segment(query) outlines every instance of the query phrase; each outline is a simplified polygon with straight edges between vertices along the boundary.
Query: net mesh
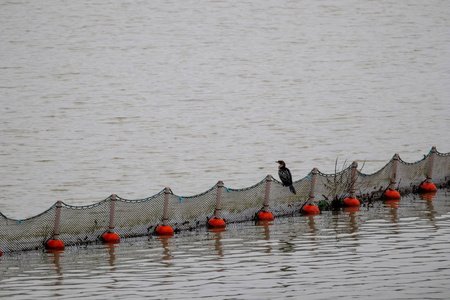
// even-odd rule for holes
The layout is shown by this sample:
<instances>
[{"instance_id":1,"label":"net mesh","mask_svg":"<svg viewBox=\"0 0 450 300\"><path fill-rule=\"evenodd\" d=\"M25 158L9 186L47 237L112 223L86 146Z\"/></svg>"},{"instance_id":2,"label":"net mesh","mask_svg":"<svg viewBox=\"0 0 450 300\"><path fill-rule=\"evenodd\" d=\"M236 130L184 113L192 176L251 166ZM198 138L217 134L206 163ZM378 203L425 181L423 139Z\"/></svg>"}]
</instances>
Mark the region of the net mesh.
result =
<instances>
[{"instance_id":1,"label":"net mesh","mask_svg":"<svg viewBox=\"0 0 450 300\"><path fill-rule=\"evenodd\" d=\"M433 182L441 184L442 183L448 183L450 180L450 153L444 154L437 152L434 160L433 167Z\"/></svg>"},{"instance_id":2,"label":"net mesh","mask_svg":"<svg viewBox=\"0 0 450 300\"><path fill-rule=\"evenodd\" d=\"M273 181L271 185L270 196L270 211L275 217L280 216L292 214L299 211L302 205L308 200L310 191L310 177L306 177L302 179L293 183L293 185L296 191L296 194L291 193L288 187L283 186L281 182L275 179Z\"/></svg>"},{"instance_id":3,"label":"net mesh","mask_svg":"<svg viewBox=\"0 0 450 300\"><path fill-rule=\"evenodd\" d=\"M365 196L370 197L375 193L386 190L390 184L393 171L394 159L391 159L385 166L378 171L372 174L366 174L358 172L357 180L355 184L355 188L357 192L357 194L362 195L367 195Z\"/></svg>"},{"instance_id":4,"label":"net mesh","mask_svg":"<svg viewBox=\"0 0 450 300\"><path fill-rule=\"evenodd\" d=\"M0 213L0 248L1 252L16 251L38 249L43 248L46 241L52 237L54 228L55 218L55 210L56 204L46 211L34 217L24 220L18 220L8 219L7 217Z\"/></svg>"},{"instance_id":5,"label":"net mesh","mask_svg":"<svg viewBox=\"0 0 450 300\"><path fill-rule=\"evenodd\" d=\"M309 200L312 180L312 171L308 176L292 183L297 193L294 194L278 180L269 176L252 186L242 189L232 189L221 183L200 194L186 197L176 195L170 190L163 190L148 198L132 200L111 196L95 204L84 206L74 206L61 203L60 212L59 238L66 245L75 245L99 241L103 233L107 232L110 224L110 212L114 202L114 232L123 238L150 235L154 233L157 226L163 224L165 197L168 197L168 223L175 231L192 230L207 225L209 219L214 218L217 198L221 199L219 215L228 223L248 221L256 218L257 213L263 209L267 188L269 192L269 211L276 217L300 213L301 206ZM40 214L24 220L16 220L8 218L0 213L0 251L7 252L40 249L44 248L47 241L54 235L57 207L56 202L52 207ZM420 160L412 163L405 162L399 157L397 161L396 189L406 192L414 191L427 177L432 162L432 181L438 186L448 186L450 182L450 153L442 153L431 151ZM349 196L352 180L352 167L348 166L342 170L333 174L317 172L314 192L315 202L345 197ZM353 186L357 197L364 196L370 197L388 188L393 174L396 155L383 168L372 174L364 174L356 167L355 181Z\"/></svg>"},{"instance_id":6,"label":"net mesh","mask_svg":"<svg viewBox=\"0 0 450 300\"><path fill-rule=\"evenodd\" d=\"M410 163L406 162L399 158L398 170L397 172L398 176L398 180L397 184L399 189L411 189L415 186L417 186L426 179L427 175L428 164L430 156L431 155L427 155L421 160L417 161L414 163Z\"/></svg>"},{"instance_id":7,"label":"net mesh","mask_svg":"<svg viewBox=\"0 0 450 300\"><path fill-rule=\"evenodd\" d=\"M62 203L60 222L60 232L59 239L64 242L65 245L69 245L80 244L98 239L99 236L108 228L109 220L109 214L110 200L108 199L93 205L83 206L73 206Z\"/></svg>"},{"instance_id":8,"label":"net mesh","mask_svg":"<svg viewBox=\"0 0 450 300\"><path fill-rule=\"evenodd\" d=\"M215 186L203 193L194 196L184 197L171 194L169 198L169 204L168 223L175 231L184 230L191 230L201 226L205 226L208 220L213 217L216 203L217 193L217 183ZM159 221L162 221L162 215Z\"/></svg>"},{"instance_id":9,"label":"net mesh","mask_svg":"<svg viewBox=\"0 0 450 300\"><path fill-rule=\"evenodd\" d=\"M157 194L147 198L136 200L128 200L123 198L117 197L117 200L115 204L114 232L123 237L131 237L152 234L156 228L157 225L160 224L163 216L163 212L162 208L164 204L164 189ZM109 211L108 213L108 219L109 217Z\"/></svg>"},{"instance_id":10,"label":"net mesh","mask_svg":"<svg viewBox=\"0 0 450 300\"><path fill-rule=\"evenodd\" d=\"M325 174L319 171L317 175L316 182L315 194L320 198L321 195L323 199L330 200L345 194L349 192L350 185L351 171L350 167L334 174Z\"/></svg>"}]
</instances>

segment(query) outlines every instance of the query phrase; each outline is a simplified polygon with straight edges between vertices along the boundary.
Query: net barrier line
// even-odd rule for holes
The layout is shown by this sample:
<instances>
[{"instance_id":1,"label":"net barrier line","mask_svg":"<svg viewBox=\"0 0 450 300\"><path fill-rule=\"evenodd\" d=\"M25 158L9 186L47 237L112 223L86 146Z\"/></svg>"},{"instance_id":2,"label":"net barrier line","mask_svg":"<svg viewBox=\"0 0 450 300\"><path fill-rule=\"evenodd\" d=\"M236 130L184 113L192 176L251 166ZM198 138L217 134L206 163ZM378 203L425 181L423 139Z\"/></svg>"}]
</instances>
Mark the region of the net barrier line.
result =
<instances>
[{"instance_id":1,"label":"net barrier line","mask_svg":"<svg viewBox=\"0 0 450 300\"><path fill-rule=\"evenodd\" d=\"M107 232L113 232L122 238L138 237L155 234L157 227L163 224L172 227L175 233L183 231L192 230L207 226L210 220L219 216L228 223L244 222L255 220L258 213L262 211L269 211L276 217L298 214L306 203L321 203L321 209L327 209L337 204L341 205L343 199L353 193L362 203L382 199L384 191L393 187L402 195L418 191L423 182L431 181L439 188L450 187L450 153L439 153L434 146L422 159L412 163L403 161L397 153L382 169L370 174L366 174L356 168L356 162L341 170L331 174L322 173L315 168L305 177L293 182L296 194L291 193L288 187L284 187L281 182L269 175L254 185L240 189L228 188L221 180L205 192L191 196L181 196L174 194L170 188L166 188L154 195L143 199L132 200L113 195L97 203L81 206L68 205L60 200L43 212L35 216L21 220L11 219L0 213L0 253L44 249L47 241L57 238L67 246L80 245L102 241L102 235Z\"/></svg>"}]
</instances>

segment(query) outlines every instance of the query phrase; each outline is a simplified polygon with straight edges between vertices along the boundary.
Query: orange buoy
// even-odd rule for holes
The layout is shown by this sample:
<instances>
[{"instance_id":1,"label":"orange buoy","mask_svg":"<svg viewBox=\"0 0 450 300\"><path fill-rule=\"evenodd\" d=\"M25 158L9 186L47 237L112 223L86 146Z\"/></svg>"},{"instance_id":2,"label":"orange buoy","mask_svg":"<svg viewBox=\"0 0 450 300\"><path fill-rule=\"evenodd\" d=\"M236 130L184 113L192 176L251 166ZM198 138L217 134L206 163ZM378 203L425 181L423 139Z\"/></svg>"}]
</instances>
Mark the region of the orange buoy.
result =
<instances>
[{"instance_id":1,"label":"orange buoy","mask_svg":"<svg viewBox=\"0 0 450 300\"><path fill-rule=\"evenodd\" d=\"M46 248L50 250L64 250L65 246L63 242L60 240L48 240L46 244Z\"/></svg>"},{"instance_id":2,"label":"orange buoy","mask_svg":"<svg viewBox=\"0 0 450 300\"><path fill-rule=\"evenodd\" d=\"M269 212L264 212L262 211L258 213L258 219L261 220L274 220L274 218L273 214Z\"/></svg>"},{"instance_id":3,"label":"orange buoy","mask_svg":"<svg viewBox=\"0 0 450 300\"><path fill-rule=\"evenodd\" d=\"M302 212L306 214L319 214L320 212L319 208L318 207L318 206L313 205L309 205L307 204L302 207Z\"/></svg>"},{"instance_id":4,"label":"orange buoy","mask_svg":"<svg viewBox=\"0 0 450 300\"><path fill-rule=\"evenodd\" d=\"M210 227L218 228L222 228L226 227L226 224L224 220L223 219L219 219L213 218L209 220L208 223Z\"/></svg>"},{"instance_id":5,"label":"orange buoy","mask_svg":"<svg viewBox=\"0 0 450 300\"><path fill-rule=\"evenodd\" d=\"M174 231L172 227L168 225L160 225L162 226L157 226L156 231L159 235L173 235L174 233Z\"/></svg>"},{"instance_id":6,"label":"orange buoy","mask_svg":"<svg viewBox=\"0 0 450 300\"><path fill-rule=\"evenodd\" d=\"M437 187L432 183L423 182L420 186L420 192L426 192L424 193L431 192L435 192L437 191Z\"/></svg>"},{"instance_id":7,"label":"orange buoy","mask_svg":"<svg viewBox=\"0 0 450 300\"><path fill-rule=\"evenodd\" d=\"M108 243L120 243L120 238L118 234L116 233L109 233L107 232L103 234L102 237L103 242Z\"/></svg>"},{"instance_id":8,"label":"orange buoy","mask_svg":"<svg viewBox=\"0 0 450 300\"><path fill-rule=\"evenodd\" d=\"M359 206L360 204L359 200L355 198L345 198L344 201L345 205L350 206Z\"/></svg>"},{"instance_id":9,"label":"orange buoy","mask_svg":"<svg viewBox=\"0 0 450 300\"><path fill-rule=\"evenodd\" d=\"M388 199L400 199L401 197L398 191L393 190L389 190L389 189L385 191L385 197Z\"/></svg>"}]
</instances>

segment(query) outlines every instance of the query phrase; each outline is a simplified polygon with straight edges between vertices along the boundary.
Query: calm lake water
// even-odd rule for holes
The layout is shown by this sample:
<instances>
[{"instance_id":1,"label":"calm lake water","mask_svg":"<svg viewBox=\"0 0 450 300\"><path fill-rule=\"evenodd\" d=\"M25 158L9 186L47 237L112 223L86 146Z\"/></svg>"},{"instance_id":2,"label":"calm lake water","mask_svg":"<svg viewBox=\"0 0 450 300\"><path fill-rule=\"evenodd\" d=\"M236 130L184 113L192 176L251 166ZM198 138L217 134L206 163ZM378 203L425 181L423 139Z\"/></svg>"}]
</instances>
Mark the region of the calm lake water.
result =
<instances>
[{"instance_id":1,"label":"calm lake water","mask_svg":"<svg viewBox=\"0 0 450 300\"><path fill-rule=\"evenodd\" d=\"M450 152L450 71L450 2L445 0L421 1L241 1L234 3L227 1L101 1L11 1L0 3L0 44L0 97L2 113L0 131L0 211L9 217L22 219L40 213L59 200L74 205L92 204L114 193L129 199L138 199L152 195L169 185L175 193L187 196L203 192L222 179L228 187L242 188L255 184L268 174L277 175L275 160L284 159L296 179L301 179L315 167L330 174L335 171L334 162L367 161L363 170L369 173L380 169L397 152L407 161L417 161L435 145L440 152Z\"/></svg>"},{"instance_id":2,"label":"calm lake water","mask_svg":"<svg viewBox=\"0 0 450 300\"><path fill-rule=\"evenodd\" d=\"M275 160L284 159L296 180L305 177L314 166L326 173L334 173L337 158L339 168L354 160L365 161L363 172L372 173L384 166L397 151L405 161L415 162L434 145L441 153L450 152L450 2L446 0L379 1L345 0L339 1L291 0L245 1L102 1L10 0L0 2L0 212L11 218L22 219L39 214L59 200L72 205L90 205L114 193L124 198L137 199L150 196L169 186L176 194L187 196L205 191L221 179L229 188L243 188L257 183L268 174L277 175ZM3 255L1 262L0 294L13 298L86 296L103 299L110 293L118 298L149 296L175 298L181 294L196 297L217 295L226 299L295 297L328 298L375 295L379 298L442 298L449 280L449 232L448 195L441 191L433 202L409 198L396 209L380 204L357 212L325 213L311 219L302 217L277 221L271 226L242 225L222 233L201 232L166 240L134 241L109 249L99 245L81 249L68 249L62 254L28 253L13 257Z\"/></svg>"}]
</instances>

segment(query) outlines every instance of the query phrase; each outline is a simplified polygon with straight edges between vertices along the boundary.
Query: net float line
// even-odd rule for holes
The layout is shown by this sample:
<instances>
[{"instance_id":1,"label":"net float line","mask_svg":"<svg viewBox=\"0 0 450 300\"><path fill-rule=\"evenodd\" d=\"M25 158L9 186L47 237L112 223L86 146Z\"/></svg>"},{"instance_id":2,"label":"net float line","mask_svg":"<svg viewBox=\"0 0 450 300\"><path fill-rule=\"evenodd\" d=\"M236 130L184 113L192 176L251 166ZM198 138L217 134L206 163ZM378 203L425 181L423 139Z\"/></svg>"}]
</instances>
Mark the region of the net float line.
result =
<instances>
[{"instance_id":1,"label":"net float line","mask_svg":"<svg viewBox=\"0 0 450 300\"><path fill-rule=\"evenodd\" d=\"M278 180L269 175L259 182L246 188L238 189L227 187L223 181L219 181L211 188L199 194L191 196L178 196L168 187L153 195L145 198L132 200L120 197L114 194L99 202L89 205L79 206L69 205L59 200L47 210L35 216L23 220L11 219L0 213L0 250L3 255L10 252L45 249L51 250L63 249L68 246L74 246L100 242L117 243L126 238L155 235L172 235L182 231L190 231L205 227L223 231L227 224L257 220L263 222L266 215L269 220L279 217L306 214L309 207L313 207L313 215L329 207L334 201L338 205L337 209L354 209L345 205L344 198L356 199L362 204L377 200L388 199L388 191L396 191L400 195L411 193L432 193L423 188L430 183L438 189L450 187L450 153L439 153L434 146L423 158L415 162L406 162L397 154L380 169L373 174L366 174L359 170L356 161L346 168L331 174L325 174L315 168L306 176L292 183L298 194L293 194ZM422 199L434 199L426 196Z\"/></svg>"}]
</instances>

